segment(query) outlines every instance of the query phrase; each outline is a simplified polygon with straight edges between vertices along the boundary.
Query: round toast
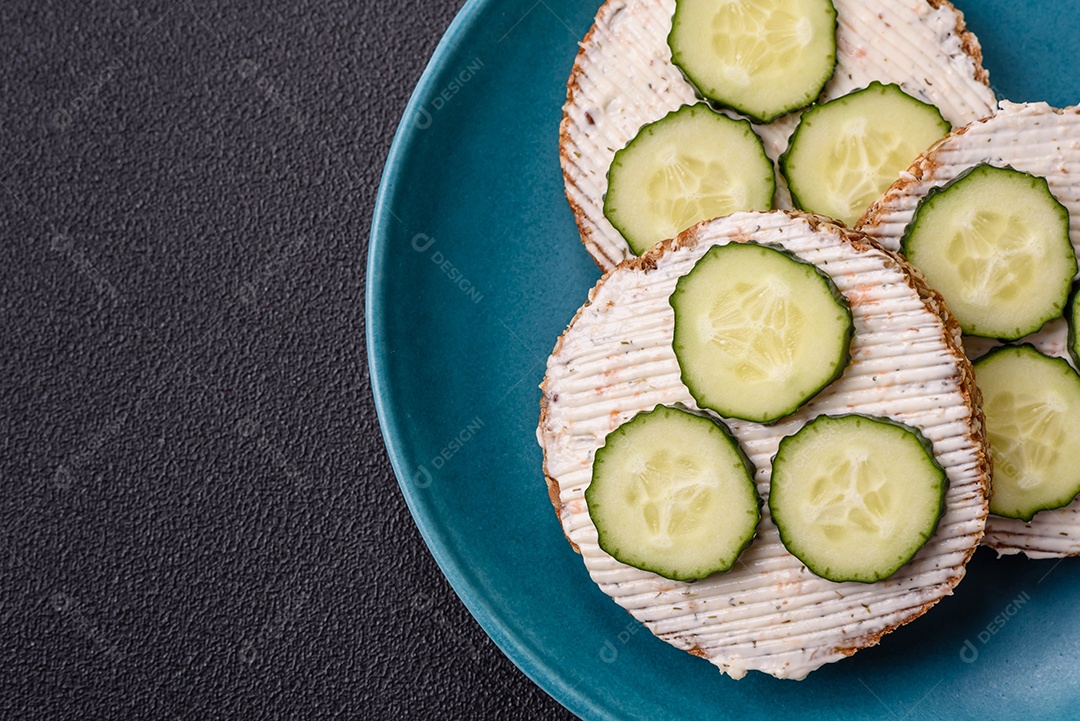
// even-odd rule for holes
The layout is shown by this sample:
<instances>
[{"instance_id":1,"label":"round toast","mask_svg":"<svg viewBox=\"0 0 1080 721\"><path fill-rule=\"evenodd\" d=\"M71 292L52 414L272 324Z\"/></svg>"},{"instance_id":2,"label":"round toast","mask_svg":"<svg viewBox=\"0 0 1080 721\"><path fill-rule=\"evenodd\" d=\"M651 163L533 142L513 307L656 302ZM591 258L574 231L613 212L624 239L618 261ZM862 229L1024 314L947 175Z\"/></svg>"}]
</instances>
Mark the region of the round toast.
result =
<instances>
[{"instance_id":1,"label":"round toast","mask_svg":"<svg viewBox=\"0 0 1080 721\"><path fill-rule=\"evenodd\" d=\"M614 156L644 126L699 98L672 61L667 41L676 0L606 0L582 44L570 75L560 132L560 152L566 196L573 210L583 243L602 270L609 270L632 254L625 240L602 213L608 173ZM821 96L822 101L839 97L876 81L899 84L908 94L938 107L947 121L957 127L991 114L996 106L977 38L966 28L962 14L946 0L833 0L838 14L836 70ZM755 128L764 143L767 154L775 163L786 148L800 114L796 112ZM775 207L792 208L791 199L779 175Z\"/></svg>"},{"instance_id":2,"label":"round toast","mask_svg":"<svg viewBox=\"0 0 1080 721\"><path fill-rule=\"evenodd\" d=\"M715 664L723 672L738 679L753 669L783 678L801 679L814 669L877 643L883 635L919 616L953 590L982 535L987 511L989 456L972 369L959 343L959 330L937 294L927 288L903 260L860 234L816 216L790 210L740 214L702 223L620 265L601 279L556 345L546 367L538 431L549 492L568 540L581 554L591 576L601 589L663 640ZM711 247L737 241L778 245L827 274L850 304L856 327L849 365L842 376L794 414L772 425L724 419L755 467L758 493L767 500L772 460L781 440L821 414L861 413L889 418L919 429L933 445L934 456L949 478L945 511L933 536L911 561L890 578L876 583L836 583L817 577L785 549L765 505L757 536L731 571L692 582L677 582L622 564L602 551L583 495L591 480L593 457L609 433L639 412L661 405L679 404L700 411L682 380L673 348L674 314L668 301L677 283Z\"/></svg>"}]
</instances>

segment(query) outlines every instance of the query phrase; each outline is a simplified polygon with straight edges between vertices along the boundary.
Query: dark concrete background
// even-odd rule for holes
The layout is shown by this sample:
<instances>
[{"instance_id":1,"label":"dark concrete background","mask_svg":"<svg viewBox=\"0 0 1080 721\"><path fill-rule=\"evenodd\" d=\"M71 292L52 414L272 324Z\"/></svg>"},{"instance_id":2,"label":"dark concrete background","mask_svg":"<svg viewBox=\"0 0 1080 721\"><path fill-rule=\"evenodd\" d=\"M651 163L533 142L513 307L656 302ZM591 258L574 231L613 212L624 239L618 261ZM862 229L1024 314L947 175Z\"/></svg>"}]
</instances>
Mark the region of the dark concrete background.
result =
<instances>
[{"instance_id":1,"label":"dark concrete background","mask_svg":"<svg viewBox=\"0 0 1080 721\"><path fill-rule=\"evenodd\" d=\"M370 392L364 348L363 289L370 216L384 159L408 95L462 0L302 0L245 6L209 0L112 0L48 2L0 2L0 311L4 348L0 356L0 564L0 717L14 719L564 718L570 716L511 665L471 619L440 574L407 512L382 446Z\"/></svg>"}]
</instances>

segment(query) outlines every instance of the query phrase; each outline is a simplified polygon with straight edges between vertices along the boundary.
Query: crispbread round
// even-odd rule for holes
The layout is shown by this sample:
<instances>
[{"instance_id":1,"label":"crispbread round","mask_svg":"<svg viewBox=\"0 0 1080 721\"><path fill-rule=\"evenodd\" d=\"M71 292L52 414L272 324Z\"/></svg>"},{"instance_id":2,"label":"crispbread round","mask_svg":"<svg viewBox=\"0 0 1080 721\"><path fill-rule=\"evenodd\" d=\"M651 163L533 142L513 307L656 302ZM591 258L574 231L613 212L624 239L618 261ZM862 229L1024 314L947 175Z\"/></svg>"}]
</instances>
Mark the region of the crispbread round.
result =
<instances>
[{"instance_id":1,"label":"crispbread round","mask_svg":"<svg viewBox=\"0 0 1080 721\"><path fill-rule=\"evenodd\" d=\"M604 217L602 208L608 173L615 152L626 145L641 127L686 104L697 102L697 95L671 61L667 40L676 0L606 0L584 40L568 81L568 90L560 132L560 152L567 198L574 212L582 240L598 265L607 271L632 254L623 238ZM951 124L962 125L990 114L996 106L977 40L965 27L962 14L946 0L833 0L838 12L837 69L821 97L826 100L838 97L875 81L898 83L908 94L937 106ZM794 113L766 125L754 126L774 163L783 152L800 114ZM777 195L777 207L793 207L781 180Z\"/></svg>"},{"instance_id":2,"label":"crispbread round","mask_svg":"<svg viewBox=\"0 0 1080 721\"><path fill-rule=\"evenodd\" d=\"M752 668L780 677L801 678L814 669L877 643L881 636L919 616L954 588L982 534L987 508L988 460L979 401L971 367L959 346L959 330L936 294L926 288L901 259L860 235L816 216L790 211L742 213L697 225L636 259L627 261L602 278L557 344L547 366L538 436L544 452L548 488L568 539L580 551L595 583L661 639L710 661L736 679ZM674 315L668 300L677 282L711 246L746 241L778 244L827 273L850 302L856 325L851 364L843 376L795 414L771 426L725 419L756 467L758 490L767 499L772 458L781 439L818 415L859 412L898 420L920 429L933 444L935 456L950 478L945 512L932 539L892 578L875 584L835 583L814 576L784 548L765 507L758 535L731 572L684 584L621 564L600 550L584 498L595 452L609 432L642 410L678 403L697 409L684 383L672 347Z\"/></svg>"},{"instance_id":3,"label":"crispbread round","mask_svg":"<svg viewBox=\"0 0 1080 721\"><path fill-rule=\"evenodd\" d=\"M904 230L912 218L919 202L931 188L942 186L969 168L980 163L1010 167L1047 179L1051 192L1070 212L1070 236L1075 250L1080 253L1080 108L1056 109L1045 103L1015 104L1003 101L999 112L993 116L954 131L916 161L886 193L869 209L857 226L889 249L898 249ZM1002 554L1024 553L1032 559L1080 555L1080 499L1063 508L1041 512L1030 522L989 516L984 543ZM1036 333L1021 340L1032 344L1045 353L1072 362L1067 351L1067 324L1063 318L1049 323ZM963 343L972 359L983 355L997 343L989 340L967 337Z\"/></svg>"}]
</instances>

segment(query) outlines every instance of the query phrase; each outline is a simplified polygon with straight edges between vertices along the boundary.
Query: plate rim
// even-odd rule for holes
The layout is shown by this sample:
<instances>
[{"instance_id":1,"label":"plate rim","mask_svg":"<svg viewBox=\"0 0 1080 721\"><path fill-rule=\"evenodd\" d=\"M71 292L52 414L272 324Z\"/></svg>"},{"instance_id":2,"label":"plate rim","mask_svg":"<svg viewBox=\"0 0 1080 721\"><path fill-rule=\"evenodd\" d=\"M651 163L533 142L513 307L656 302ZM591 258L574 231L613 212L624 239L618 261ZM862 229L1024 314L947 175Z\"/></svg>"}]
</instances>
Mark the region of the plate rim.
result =
<instances>
[{"instance_id":1,"label":"plate rim","mask_svg":"<svg viewBox=\"0 0 1080 721\"><path fill-rule=\"evenodd\" d=\"M525 645L516 631L497 617L488 599L478 592L449 551L450 542L432 528L424 503L407 479L408 459L398 439L401 418L392 403L389 383L384 381L385 366L390 362L384 339L386 332L379 320L386 282L382 274L375 272L388 253L389 237L395 220L391 206L402 175L403 162L412 152L419 130L409 119L415 117L427 94L435 89L435 78L458 46L459 40L489 9L496 0L466 0L442 36L426 65L401 116L383 168L374 206L368 242L364 317L369 378L381 435L399 487L414 522L440 570L471 615L504 655L522 672L552 698L579 717L617 720L576 686L569 685L564 676Z\"/></svg>"}]
</instances>

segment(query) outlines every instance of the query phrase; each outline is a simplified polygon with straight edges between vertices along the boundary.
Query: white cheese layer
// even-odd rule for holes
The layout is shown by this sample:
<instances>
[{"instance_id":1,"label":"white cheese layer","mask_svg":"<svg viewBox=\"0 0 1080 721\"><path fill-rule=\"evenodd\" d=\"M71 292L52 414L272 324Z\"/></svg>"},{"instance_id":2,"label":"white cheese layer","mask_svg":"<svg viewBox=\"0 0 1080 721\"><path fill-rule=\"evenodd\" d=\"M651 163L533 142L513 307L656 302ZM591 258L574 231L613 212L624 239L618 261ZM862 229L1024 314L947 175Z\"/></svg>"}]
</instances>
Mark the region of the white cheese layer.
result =
<instances>
[{"instance_id":1,"label":"white cheese layer","mask_svg":"<svg viewBox=\"0 0 1080 721\"><path fill-rule=\"evenodd\" d=\"M917 617L951 590L964 574L964 564L980 540L986 514L987 463L980 414L971 397L970 367L952 334L895 257L868 242L848 241L848 232L797 213L741 213L694 227L657 253L615 269L597 285L548 360L538 439L545 452L545 472L558 486L558 504L565 534L580 550L590 574L599 587L665 641L707 659L736 679L752 668L778 677L800 679L813 670L875 643L882 634ZM697 408L684 383L672 347L674 315L668 300L679 280L712 245L748 241L779 244L827 273L851 304L856 329L850 365L843 376L795 414L772 427L738 420L727 422L754 464L759 493L767 500L772 459L781 440L818 415L856 412L891 418L918 428L927 436L950 481L945 512L932 539L895 576L876 584L834 583L817 577L784 548L765 505L758 535L732 571L690 583L676 582L619 563L600 549L583 494L591 480L593 457L608 433L643 410L678 403Z\"/></svg>"},{"instance_id":2,"label":"white cheese layer","mask_svg":"<svg viewBox=\"0 0 1080 721\"><path fill-rule=\"evenodd\" d=\"M982 163L1012 167L1047 179L1051 191L1070 212L1070 233L1074 248L1080 254L1080 107L1057 110L1044 103L1015 104L1004 101L996 115L955 132L921 158L869 210L858 226L888 248L898 249L905 229L913 217L918 204L930 189L945 184L972 166ZM1080 499L1065 508L1038 513L1030 523L990 516L984 543L1002 554L1024 553L1033 558L1057 557L1080 554ZM1031 343L1044 353L1073 362L1067 352L1067 324L1059 318L1020 342ZM965 347L972 359L980 356L999 343L978 338L964 338Z\"/></svg>"},{"instance_id":3,"label":"white cheese layer","mask_svg":"<svg viewBox=\"0 0 1080 721\"><path fill-rule=\"evenodd\" d=\"M602 207L607 187L607 173L616 152L627 144L642 126L697 100L695 92L672 63L667 41L676 0L607 0L583 43L570 78L561 131L561 155L567 197L575 212L583 241L600 267L607 271L632 254L622 236L605 218ZM838 13L837 68L823 94L824 100L835 98L878 81L899 84L906 92L939 108L947 121L958 127L991 114L996 100L987 83L976 40L964 30L962 14L944 0L833 0ZM755 128L774 162L785 150L800 115L795 113ZM786 188L778 188L776 207L792 208Z\"/></svg>"}]
</instances>

